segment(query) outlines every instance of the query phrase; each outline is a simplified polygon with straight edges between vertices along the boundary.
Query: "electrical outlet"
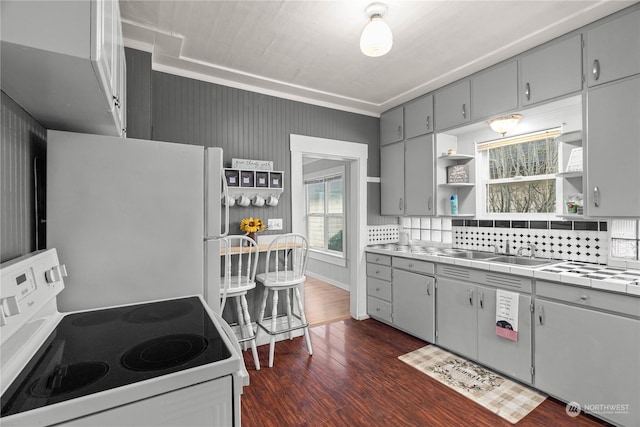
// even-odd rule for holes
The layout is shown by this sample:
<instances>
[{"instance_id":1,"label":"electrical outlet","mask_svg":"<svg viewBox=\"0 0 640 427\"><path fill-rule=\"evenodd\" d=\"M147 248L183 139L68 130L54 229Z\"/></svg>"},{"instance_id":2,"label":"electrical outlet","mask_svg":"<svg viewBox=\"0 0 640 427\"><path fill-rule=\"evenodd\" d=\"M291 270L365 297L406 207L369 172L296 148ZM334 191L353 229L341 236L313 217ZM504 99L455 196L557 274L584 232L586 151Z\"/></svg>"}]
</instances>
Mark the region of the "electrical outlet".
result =
<instances>
[{"instance_id":1,"label":"electrical outlet","mask_svg":"<svg viewBox=\"0 0 640 427\"><path fill-rule=\"evenodd\" d=\"M283 221L280 217L276 219L268 219L268 225L267 225L269 230L282 230L283 228Z\"/></svg>"}]
</instances>

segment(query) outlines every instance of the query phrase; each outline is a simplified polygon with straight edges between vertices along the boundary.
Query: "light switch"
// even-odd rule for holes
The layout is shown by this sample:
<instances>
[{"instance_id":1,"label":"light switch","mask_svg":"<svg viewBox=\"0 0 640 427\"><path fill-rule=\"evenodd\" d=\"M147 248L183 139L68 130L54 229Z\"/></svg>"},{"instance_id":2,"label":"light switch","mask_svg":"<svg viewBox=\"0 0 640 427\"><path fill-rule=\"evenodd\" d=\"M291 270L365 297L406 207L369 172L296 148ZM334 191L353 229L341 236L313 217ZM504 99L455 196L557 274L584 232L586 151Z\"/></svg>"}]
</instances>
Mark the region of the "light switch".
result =
<instances>
[{"instance_id":1,"label":"light switch","mask_svg":"<svg viewBox=\"0 0 640 427\"><path fill-rule=\"evenodd\" d=\"M268 229L271 230L282 230L283 228L283 222L282 218L279 218L275 219L268 219Z\"/></svg>"}]
</instances>

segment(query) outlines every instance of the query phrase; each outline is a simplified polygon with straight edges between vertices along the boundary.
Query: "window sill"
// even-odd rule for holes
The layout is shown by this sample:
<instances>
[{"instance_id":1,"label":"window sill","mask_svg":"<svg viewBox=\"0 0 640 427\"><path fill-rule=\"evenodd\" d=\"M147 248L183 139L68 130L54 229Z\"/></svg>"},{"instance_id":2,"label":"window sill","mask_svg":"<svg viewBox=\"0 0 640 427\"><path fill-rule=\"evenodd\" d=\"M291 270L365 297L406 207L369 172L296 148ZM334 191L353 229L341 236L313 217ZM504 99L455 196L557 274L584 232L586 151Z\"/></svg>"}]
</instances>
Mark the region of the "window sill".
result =
<instances>
[{"instance_id":1,"label":"window sill","mask_svg":"<svg viewBox=\"0 0 640 427\"><path fill-rule=\"evenodd\" d=\"M309 252L309 258L312 259L323 262L343 267L346 267L346 259L340 255L336 255L321 251L310 249Z\"/></svg>"}]
</instances>

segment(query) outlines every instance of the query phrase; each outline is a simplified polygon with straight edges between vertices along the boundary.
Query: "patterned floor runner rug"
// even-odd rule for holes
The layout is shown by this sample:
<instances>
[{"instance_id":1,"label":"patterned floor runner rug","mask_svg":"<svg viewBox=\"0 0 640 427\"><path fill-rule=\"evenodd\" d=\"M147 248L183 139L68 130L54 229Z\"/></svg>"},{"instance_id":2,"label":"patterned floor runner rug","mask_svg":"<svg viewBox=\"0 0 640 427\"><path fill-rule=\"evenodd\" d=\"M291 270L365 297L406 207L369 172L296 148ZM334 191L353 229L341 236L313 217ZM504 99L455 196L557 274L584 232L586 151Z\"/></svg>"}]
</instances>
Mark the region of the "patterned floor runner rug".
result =
<instances>
[{"instance_id":1,"label":"patterned floor runner rug","mask_svg":"<svg viewBox=\"0 0 640 427\"><path fill-rule=\"evenodd\" d=\"M545 400L546 396L497 374L485 368L456 355L447 352L433 345L428 345L412 352L399 356L400 360L426 374L493 412L511 423L515 424Z\"/></svg>"}]
</instances>

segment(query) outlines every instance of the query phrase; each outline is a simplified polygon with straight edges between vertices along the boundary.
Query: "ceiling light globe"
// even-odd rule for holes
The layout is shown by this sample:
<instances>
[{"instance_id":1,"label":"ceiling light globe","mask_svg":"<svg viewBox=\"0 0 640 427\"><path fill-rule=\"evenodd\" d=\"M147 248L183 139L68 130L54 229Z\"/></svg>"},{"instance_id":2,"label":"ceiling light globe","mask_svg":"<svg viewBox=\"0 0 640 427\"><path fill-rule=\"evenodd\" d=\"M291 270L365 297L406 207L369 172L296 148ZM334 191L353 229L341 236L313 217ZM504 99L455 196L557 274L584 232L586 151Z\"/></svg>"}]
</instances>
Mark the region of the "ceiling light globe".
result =
<instances>
[{"instance_id":1,"label":"ceiling light globe","mask_svg":"<svg viewBox=\"0 0 640 427\"><path fill-rule=\"evenodd\" d=\"M363 54L367 56L374 57L382 56L389 52L393 44L393 36L390 27L383 20L380 15L374 15L364 28L361 35L360 42L360 48Z\"/></svg>"}]
</instances>

